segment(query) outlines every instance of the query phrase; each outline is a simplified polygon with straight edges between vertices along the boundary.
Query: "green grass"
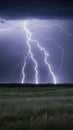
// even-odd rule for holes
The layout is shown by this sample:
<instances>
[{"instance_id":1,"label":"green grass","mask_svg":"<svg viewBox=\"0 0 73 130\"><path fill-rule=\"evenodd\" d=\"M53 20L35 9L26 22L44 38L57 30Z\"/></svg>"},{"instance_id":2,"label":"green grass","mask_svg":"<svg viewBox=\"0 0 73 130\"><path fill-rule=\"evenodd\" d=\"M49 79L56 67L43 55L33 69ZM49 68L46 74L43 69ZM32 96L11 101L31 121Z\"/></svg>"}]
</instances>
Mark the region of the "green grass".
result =
<instances>
[{"instance_id":1,"label":"green grass","mask_svg":"<svg viewBox=\"0 0 73 130\"><path fill-rule=\"evenodd\" d=\"M0 130L73 130L73 88L61 88L57 89L53 88L52 89L48 88L22 88L17 87L19 88L0 88Z\"/></svg>"}]
</instances>

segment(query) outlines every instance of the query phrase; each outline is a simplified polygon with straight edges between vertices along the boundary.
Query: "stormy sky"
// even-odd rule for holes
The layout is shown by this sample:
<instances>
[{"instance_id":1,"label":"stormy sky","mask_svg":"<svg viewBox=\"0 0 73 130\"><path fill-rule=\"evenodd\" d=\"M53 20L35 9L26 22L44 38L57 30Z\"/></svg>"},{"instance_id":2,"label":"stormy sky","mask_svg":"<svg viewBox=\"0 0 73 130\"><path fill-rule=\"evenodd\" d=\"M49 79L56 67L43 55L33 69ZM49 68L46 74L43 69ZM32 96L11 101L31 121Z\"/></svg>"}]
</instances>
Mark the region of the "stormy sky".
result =
<instances>
[{"instance_id":1,"label":"stormy sky","mask_svg":"<svg viewBox=\"0 0 73 130\"><path fill-rule=\"evenodd\" d=\"M23 24L25 20L28 20L27 28L31 31L32 35L32 39L39 41L40 46L44 48L45 48L46 52L49 53L49 57L47 58L47 62L51 65L51 69L53 73L56 78L57 83L73 83L73 32L73 3L70 1L65 1L49 0L51 1L45 0L36 0L38 1L33 0L17 1L18 0L12 1L4 1L2 0L0 4L0 30L14 28L10 31L0 31L0 83L21 83L23 77L22 68L25 62L24 62L26 57L29 50L27 43L26 31L24 30L23 29ZM53 81L53 77L44 61L45 56L43 52L40 51L35 42L32 43L30 42L32 52L37 62L38 66L38 73L39 71L38 78L39 82L37 83L54 83ZM24 68L25 78L24 83L36 83L35 80L35 70L34 72L35 65L32 60L30 56L28 56L25 69Z\"/></svg>"},{"instance_id":2,"label":"stormy sky","mask_svg":"<svg viewBox=\"0 0 73 130\"><path fill-rule=\"evenodd\" d=\"M72 0L1 0L0 3L0 14L2 17L11 18L17 18L15 19L22 17L20 18L33 17L47 18L51 17L52 18L58 17L59 18L72 18L73 16L73 4Z\"/></svg>"}]
</instances>

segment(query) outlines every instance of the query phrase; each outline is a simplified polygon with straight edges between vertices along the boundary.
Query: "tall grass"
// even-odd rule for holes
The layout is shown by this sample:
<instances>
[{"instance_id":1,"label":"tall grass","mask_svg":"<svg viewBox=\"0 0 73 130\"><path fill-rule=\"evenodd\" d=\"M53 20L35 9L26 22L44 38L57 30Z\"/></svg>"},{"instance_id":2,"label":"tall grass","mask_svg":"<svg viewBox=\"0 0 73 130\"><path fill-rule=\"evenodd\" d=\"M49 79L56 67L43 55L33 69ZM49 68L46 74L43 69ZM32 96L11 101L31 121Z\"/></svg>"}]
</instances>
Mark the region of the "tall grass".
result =
<instances>
[{"instance_id":1,"label":"tall grass","mask_svg":"<svg viewBox=\"0 0 73 130\"><path fill-rule=\"evenodd\" d=\"M0 94L0 130L73 130L73 99L72 92L73 94L73 89L62 89L57 90L53 89L51 90L43 88L40 89L40 90L32 88L32 90L29 89L29 91L22 87L20 91L15 89L15 90L8 89L8 91L6 88L6 92L4 89L1 89ZM16 95L17 94L19 95Z\"/></svg>"}]
</instances>

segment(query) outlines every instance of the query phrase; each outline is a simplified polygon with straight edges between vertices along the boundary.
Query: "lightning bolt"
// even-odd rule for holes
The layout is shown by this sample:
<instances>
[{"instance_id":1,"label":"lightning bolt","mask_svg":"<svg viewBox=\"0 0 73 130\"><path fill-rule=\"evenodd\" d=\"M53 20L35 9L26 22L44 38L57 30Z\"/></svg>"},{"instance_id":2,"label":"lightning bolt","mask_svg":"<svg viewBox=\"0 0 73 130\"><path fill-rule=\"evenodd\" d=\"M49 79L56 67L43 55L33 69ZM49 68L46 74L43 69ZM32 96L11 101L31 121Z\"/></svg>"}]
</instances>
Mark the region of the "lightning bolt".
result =
<instances>
[{"instance_id":1,"label":"lightning bolt","mask_svg":"<svg viewBox=\"0 0 73 130\"><path fill-rule=\"evenodd\" d=\"M56 24L54 24L49 26L47 25L43 25L45 26L39 25L37 25L37 27L44 28L48 29L56 27L58 28L68 36L73 36L73 33L70 33L61 26L62 25Z\"/></svg>"},{"instance_id":2,"label":"lightning bolt","mask_svg":"<svg viewBox=\"0 0 73 130\"><path fill-rule=\"evenodd\" d=\"M24 81L25 79L25 75L24 71L26 66L26 61L29 55L29 53L27 53L26 58L25 56L24 63L22 69L22 78L21 82L22 84L26 81ZM36 82L37 84L37 81Z\"/></svg>"},{"instance_id":3,"label":"lightning bolt","mask_svg":"<svg viewBox=\"0 0 73 130\"><path fill-rule=\"evenodd\" d=\"M30 40L32 43L33 40L31 38L32 34L27 27L27 25L28 21L25 21L24 24L24 28L23 28L26 33L27 43L29 50L28 54L29 54L31 58L35 65L35 69L34 67L35 73L35 82L37 85L39 81L38 80L38 64L34 57L33 53L32 53L31 49ZM22 71L23 77L21 83L23 83L25 78L24 76L25 74L24 75L24 70L26 63L24 60L24 66L23 64ZM26 58L27 60L27 57Z\"/></svg>"},{"instance_id":4,"label":"lightning bolt","mask_svg":"<svg viewBox=\"0 0 73 130\"><path fill-rule=\"evenodd\" d=\"M44 37L40 34L39 33L40 36L49 41L53 41L56 45L61 51L61 57L60 55L61 61L61 62L58 72L59 74L61 70L63 65L63 62L64 50L58 43L55 39L51 38Z\"/></svg>"},{"instance_id":5,"label":"lightning bolt","mask_svg":"<svg viewBox=\"0 0 73 130\"><path fill-rule=\"evenodd\" d=\"M39 82L39 75L38 68L39 66L36 59L35 58L33 53L32 50L31 42L36 44L38 49L44 54L44 62L45 64L48 68L48 73L49 71L52 77L53 83L56 84L57 82L56 76L55 75L53 71L50 63L48 63L48 58L50 54L47 52L45 48L41 46L39 41L34 39L32 39L33 32L31 31L30 30L28 26L28 24L29 20L25 21L22 21L23 25L23 27L21 27L26 34L26 40L27 38L26 43L28 47L28 52L25 58L24 59L22 69L22 77L21 82L22 84L25 83L25 75L26 77L25 73L25 69L27 61L27 58L30 57L33 62L35 66L34 68L35 74L35 83L38 84ZM40 25L36 25L41 28L42 26L42 28L46 28L48 29L56 27L58 28L68 36L70 37L73 36L73 34L67 33L69 32L65 30L61 25L57 24L54 24L49 26L47 25L43 25L45 26ZM62 52L61 54L61 58L60 56L61 60L61 64L59 68L59 73L61 70L63 65L63 61L64 49L57 43L56 39L55 39L44 37L46 39L50 41L53 41L61 51ZM5 28L1 29L0 27L0 32L4 32L11 31L15 29L16 29L17 26L16 25L8 28L3 29Z\"/></svg>"},{"instance_id":6,"label":"lightning bolt","mask_svg":"<svg viewBox=\"0 0 73 130\"><path fill-rule=\"evenodd\" d=\"M32 39L32 32L28 29L27 25L28 21L24 22L24 31L26 32L27 44L29 49L29 53L31 57L31 58L35 64L35 75L36 85L38 82L38 66L37 62L34 58L33 54L31 50L31 46L30 42L33 42L37 44L37 46L40 50L41 51L44 53L45 57L44 61L48 68L48 70L49 70L51 75L53 79L54 84L56 84L57 83L56 78L56 76L55 76L53 71L52 70L51 66L48 62L47 60L48 60L49 53L46 52L45 48L41 47L39 42L36 40ZM22 68L22 72L23 76L21 84L22 82L23 84L24 79L25 75L24 77L25 73L24 75L24 70L26 63L27 62L25 62Z\"/></svg>"},{"instance_id":7,"label":"lightning bolt","mask_svg":"<svg viewBox=\"0 0 73 130\"><path fill-rule=\"evenodd\" d=\"M0 29L0 32L5 32L14 30L16 28L11 28L7 29Z\"/></svg>"},{"instance_id":8,"label":"lightning bolt","mask_svg":"<svg viewBox=\"0 0 73 130\"><path fill-rule=\"evenodd\" d=\"M38 26L40 25L36 25L41 28L45 28L48 29L56 27L58 28L63 32L69 37L72 37L73 35L72 33L70 33L61 26L62 25L56 24L55 24L48 26L49 25L40 26L42 25ZM53 41L54 41L54 42L61 51L61 58L60 56L61 60L61 62L58 72L59 74L61 70L63 65L63 62L64 50L57 42L55 39L51 38L44 37L42 38L47 39ZM40 36L42 36L41 33Z\"/></svg>"}]
</instances>

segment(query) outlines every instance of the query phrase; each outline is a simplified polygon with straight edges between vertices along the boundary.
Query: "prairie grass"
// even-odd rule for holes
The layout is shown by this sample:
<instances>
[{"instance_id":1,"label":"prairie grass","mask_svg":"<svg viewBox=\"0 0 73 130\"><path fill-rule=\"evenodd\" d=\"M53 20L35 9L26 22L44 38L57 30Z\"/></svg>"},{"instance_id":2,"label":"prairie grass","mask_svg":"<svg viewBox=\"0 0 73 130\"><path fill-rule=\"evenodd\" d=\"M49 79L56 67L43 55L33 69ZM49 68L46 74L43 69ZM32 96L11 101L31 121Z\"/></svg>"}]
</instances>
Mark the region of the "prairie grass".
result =
<instances>
[{"instance_id":1,"label":"prairie grass","mask_svg":"<svg viewBox=\"0 0 73 130\"><path fill-rule=\"evenodd\" d=\"M67 88L58 89L40 88L0 88L0 130L73 130L73 88L65 89Z\"/></svg>"}]
</instances>

